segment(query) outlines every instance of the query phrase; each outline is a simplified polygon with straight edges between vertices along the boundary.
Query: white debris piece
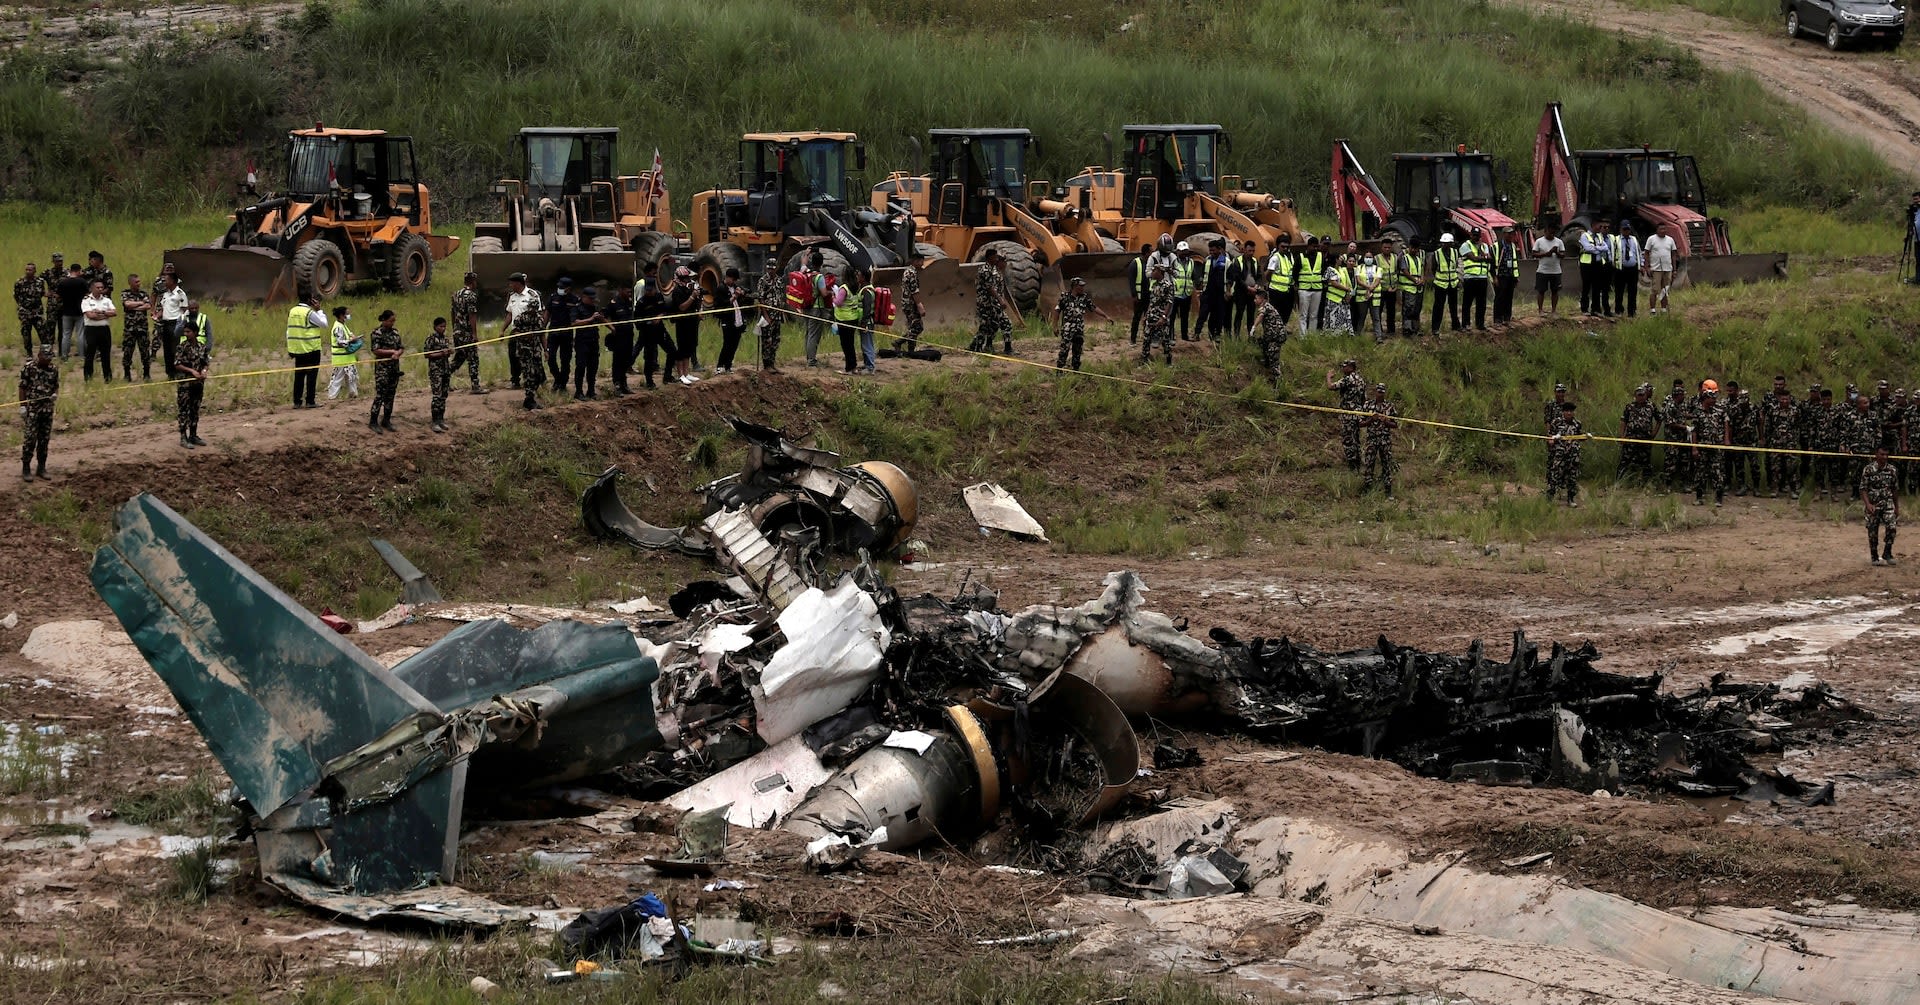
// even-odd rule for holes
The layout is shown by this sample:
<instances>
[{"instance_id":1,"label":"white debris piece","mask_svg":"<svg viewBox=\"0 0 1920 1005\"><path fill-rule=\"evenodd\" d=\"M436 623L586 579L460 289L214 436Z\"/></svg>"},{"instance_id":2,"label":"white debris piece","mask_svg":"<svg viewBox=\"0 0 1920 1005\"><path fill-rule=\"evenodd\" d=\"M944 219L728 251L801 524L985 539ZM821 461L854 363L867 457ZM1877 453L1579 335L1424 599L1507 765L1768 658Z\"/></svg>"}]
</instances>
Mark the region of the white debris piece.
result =
<instances>
[{"instance_id":1,"label":"white debris piece","mask_svg":"<svg viewBox=\"0 0 1920 1005\"><path fill-rule=\"evenodd\" d=\"M900 731L896 730L883 741L884 746L910 750L917 754L924 755L928 748L937 740L935 736L920 730Z\"/></svg>"},{"instance_id":2,"label":"white debris piece","mask_svg":"<svg viewBox=\"0 0 1920 1005\"><path fill-rule=\"evenodd\" d=\"M647 597L643 596L632 600L608 604L609 609L619 614L626 615L632 615L644 613L656 613L662 610L659 606L650 601Z\"/></svg>"},{"instance_id":3,"label":"white debris piece","mask_svg":"<svg viewBox=\"0 0 1920 1005\"><path fill-rule=\"evenodd\" d=\"M742 828L765 828L779 822L835 773L825 766L797 734L668 797L664 802L683 811L698 812L730 804L726 814L728 823Z\"/></svg>"},{"instance_id":4,"label":"white debris piece","mask_svg":"<svg viewBox=\"0 0 1920 1005\"><path fill-rule=\"evenodd\" d=\"M830 593L810 586L779 614L778 623L787 641L768 662L753 693L759 735L770 745L796 735L814 723L846 708L876 678L892 636L881 620L873 597L846 577Z\"/></svg>"},{"instance_id":5,"label":"white debris piece","mask_svg":"<svg viewBox=\"0 0 1920 1005\"><path fill-rule=\"evenodd\" d=\"M963 498L977 525L983 528L999 530L1018 536L1033 538L1043 542L1047 540L1044 529L1018 502L1010 493L997 484L984 482L963 488Z\"/></svg>"}]
</instances>

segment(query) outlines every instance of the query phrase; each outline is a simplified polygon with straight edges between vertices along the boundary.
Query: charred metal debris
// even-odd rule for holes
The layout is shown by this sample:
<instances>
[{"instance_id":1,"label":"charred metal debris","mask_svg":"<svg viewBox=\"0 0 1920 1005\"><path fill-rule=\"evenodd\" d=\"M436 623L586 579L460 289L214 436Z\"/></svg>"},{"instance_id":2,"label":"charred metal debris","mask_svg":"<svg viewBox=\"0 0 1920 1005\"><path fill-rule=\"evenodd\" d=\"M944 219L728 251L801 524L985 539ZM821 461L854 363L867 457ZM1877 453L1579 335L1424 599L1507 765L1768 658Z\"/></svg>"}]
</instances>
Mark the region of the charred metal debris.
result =
<instances>
[{"instance_id":1,"label":"charred metal debris","mask_svg":"<svg viewBox=\"0 0 1920 1005\"><path fill-rule=\"evenodd\" d=\"M706 487L711 513L697 526L668 532L639 520L618 500L610 471L581 500L588 526L636 544L709 554L734 577L691 584L672 599L674 618L595 624L560 619L528 632L498 620L473 621L388 671L159 501L143 494L124 506L92 569L94 585L205 738L247 804L267 879L298 899L357 917L422 914L415 889L450 876L468 793L506 794L581 779L751 828L780 828L808 837L811 862L837 869L870 850L967 841L1005 822L1037 846L1101 848L1072 867L1108 877L1114 888L1176 897L1232 889L1246 870L1218 846L1204 813L1188 840L1070 840L1115 808L1145 773L1134 723L1152 720L1390 759L1426 776L1491 783L1656 789L1806 803L1833 799L1833 788L1755 769L1749 753L1783 748L1796 733L1843 729L1866 715L1809 677L1662 694L1662 677L1601 672L1593 645L1540 647L1516 632L1506 660L1489 660L1477 641L1461 656L1392 645L1332 654L1283 638L1193 637L1184 621L1146 608L1147 587L1134 572L1112 572L1086 603L1001 610L996 594L974 585L953 597L899 596L866 559L906 541L916 508L913 484L892 465L839 466L836 455L794 445L777 431L735 421L752 446L743 472ZM1193 751L1148 746L1165 770L1194 763ZM832 570L834 554L856 557L846 572ZM459 922L486 923L484 903ZM400 575L424 576L394 553Z\"/></svg>"}]
</instances>

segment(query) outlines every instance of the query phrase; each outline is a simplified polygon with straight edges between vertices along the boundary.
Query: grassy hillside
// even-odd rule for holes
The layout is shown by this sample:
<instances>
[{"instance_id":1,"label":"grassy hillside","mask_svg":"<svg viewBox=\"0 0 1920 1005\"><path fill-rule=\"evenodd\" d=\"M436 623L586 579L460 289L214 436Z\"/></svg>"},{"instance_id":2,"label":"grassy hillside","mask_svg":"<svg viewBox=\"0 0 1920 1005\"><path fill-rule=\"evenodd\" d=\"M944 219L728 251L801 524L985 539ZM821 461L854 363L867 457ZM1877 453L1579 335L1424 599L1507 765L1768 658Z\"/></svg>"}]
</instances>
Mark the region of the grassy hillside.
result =
<instances>
[{"instance_id":1,"label":"grassy hillside","mask_svg":"<svg viewBox=\"0 0 1920 1005\"><path fill-rule=\"evenodd\" d=\"M929 126L1007 124L1030 126L1044 142L1037 174L1058 178L1109 155L1104 137L1125 121L1220 121L1236 133L1228 166L1315 210L1325 207L1328 144L1343 135L1376 167L1393 151L1472 143L1510 162L1514 202L1525 206L1531 133L1544 100L1562 99L1576 144L1672 143L1697 153L1717 202L1805 204L1870 217L1897 199L1897 182L1863 146L1835 138L1746 81L1709 72L1682 50L1621 40L1585 26L1457 0L1327 4L1298 0L1232 0L1192 6L1061 0L1037 8L1017 0L803 0L779 4L724 0L693 4L612 0L364 0L333 5L315 0L297 17L235 24L220 37L137 45L124 66L65 83L92 65L74 52L15 50L0 68L0 196L123 207L224 200L245 148L269 153L286 125L320 119L409 131L419 139L424 171L448 199L479 192L502 169L512 131L529 124L613 124L625 129L625 167L638 168L660 147L678 198L732 176L737 133L750 128L854 128L870 141L869 182L893 167L918 166L911 140ZM126 156L87 157L103 121L124 136Z\"/></svg>"}]
</instances>

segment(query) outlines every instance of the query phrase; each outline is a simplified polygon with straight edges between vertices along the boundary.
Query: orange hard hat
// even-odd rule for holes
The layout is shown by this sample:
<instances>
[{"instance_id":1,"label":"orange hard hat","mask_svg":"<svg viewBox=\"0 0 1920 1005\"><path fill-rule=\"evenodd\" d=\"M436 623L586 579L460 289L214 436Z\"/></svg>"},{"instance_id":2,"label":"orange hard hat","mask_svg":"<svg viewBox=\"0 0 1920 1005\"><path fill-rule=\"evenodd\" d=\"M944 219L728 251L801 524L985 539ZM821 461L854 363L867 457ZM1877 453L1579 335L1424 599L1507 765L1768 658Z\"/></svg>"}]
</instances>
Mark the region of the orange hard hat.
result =
<instances>
[{"instance_id":1,"label":"orange hard hat","mask_svg":"<svg viewBox=\"0 0 1920 1005\"><path fill-rule=\"evenodd\" d=\"M1702 382L1701 389L1704 392L1718 392L1718 383L1711 379L1707 379Z\"/></svg>"}]
</instances>

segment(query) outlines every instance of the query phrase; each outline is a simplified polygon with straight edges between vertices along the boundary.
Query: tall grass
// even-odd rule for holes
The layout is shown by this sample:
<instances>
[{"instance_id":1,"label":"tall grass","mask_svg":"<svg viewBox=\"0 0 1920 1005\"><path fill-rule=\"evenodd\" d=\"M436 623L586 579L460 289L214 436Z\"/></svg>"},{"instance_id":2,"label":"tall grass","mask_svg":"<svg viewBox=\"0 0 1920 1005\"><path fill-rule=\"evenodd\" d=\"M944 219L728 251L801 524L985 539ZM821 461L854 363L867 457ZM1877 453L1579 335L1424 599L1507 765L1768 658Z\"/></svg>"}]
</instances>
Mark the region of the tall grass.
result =
<instances>
[{"instance_id":1,"label":"tall grass","mask_svg":"<svg viewBox=\"0 0 1920 1005\"><path fill-rule=\"evenodd\" d=\"M734 177L736 136L747 129L830 128L858 130L870 143L869 183L890 168L920 167L913 143L931 125L1025 125L1044 141L1035 175L1059 179L1091 162L1105 162L1122 121L1221 121L1237 134L1227 166L1324 212L1328 144L1339 135L1378 166L1394 151L1472 143L1512 165L1511 196L1524 206L1530 134L1544 100L1561 99L1577 144L1672 143L1697 153L1715 198L1736 203L1794 203L1871 215L1895 198L1893 175L1862 145L1830 135L1747 80L1709 72L1685 51L1485 3L1409 0L1388 4L1329 4L1300 0L1229 0L1211 5L1126 5L1104 0L1056 0L1037 12L1013 0L925 0L883 5L857 0L809 0L781 5L732 0L693 4L510 0L475 5L444 0L366 0L319 17L297 15L300 51L352 56L298 61L293 86L272 104L195 100L215 80L259 81L266 68L239 44L165 53L137 66L140 92L104 90L121 108L182 108L195 135L225 135L272 158L273 142L258 140L259 120L349 122L412 133L442 202L479 209L486 180L507 169L511 134L522 125L600 124L624 127L626 168L639 168L658 145L679 196ZM30 124L54 115L34 89L58 86L43 73L15 96L0 90L0 111ZM39 168L16 191L55 191Z\"/></svg>"}]
</instances>

